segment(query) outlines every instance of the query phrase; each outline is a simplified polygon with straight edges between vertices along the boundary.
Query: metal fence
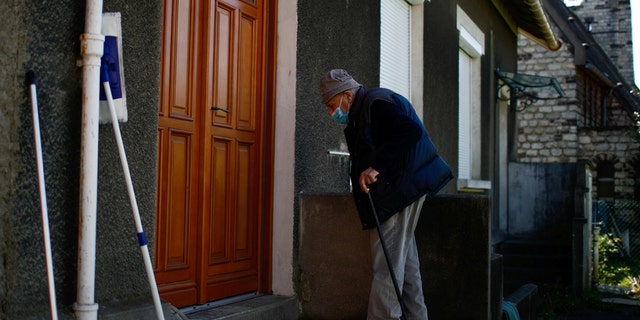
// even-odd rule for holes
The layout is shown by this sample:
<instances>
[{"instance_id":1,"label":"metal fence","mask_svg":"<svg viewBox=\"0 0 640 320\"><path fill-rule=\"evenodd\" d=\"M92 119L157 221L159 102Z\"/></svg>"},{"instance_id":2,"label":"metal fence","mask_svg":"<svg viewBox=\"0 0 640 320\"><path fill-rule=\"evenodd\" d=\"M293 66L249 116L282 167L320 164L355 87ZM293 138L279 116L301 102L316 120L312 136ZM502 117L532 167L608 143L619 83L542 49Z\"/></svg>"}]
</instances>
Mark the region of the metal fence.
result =
<instances>
[{"instance_id":1,"label":"metal fence","mask_svg":"<svg viewBox=\"0 0 640 320\"><path fill-rule=\"evenodd\" d=\"M640 276L640 201L593 201L594 244L594 263L594 277L597 283L611 285L619 285L637 287Z\"/></svg>"}]
</instances>

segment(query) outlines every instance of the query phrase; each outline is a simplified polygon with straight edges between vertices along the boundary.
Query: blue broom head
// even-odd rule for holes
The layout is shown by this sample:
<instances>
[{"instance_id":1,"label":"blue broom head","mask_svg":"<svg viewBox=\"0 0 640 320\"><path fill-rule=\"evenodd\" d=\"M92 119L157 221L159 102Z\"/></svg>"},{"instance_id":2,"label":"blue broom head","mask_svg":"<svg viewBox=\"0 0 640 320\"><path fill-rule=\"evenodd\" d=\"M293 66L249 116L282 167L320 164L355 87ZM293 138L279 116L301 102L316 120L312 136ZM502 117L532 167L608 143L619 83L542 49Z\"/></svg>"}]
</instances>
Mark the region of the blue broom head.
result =
<instances>
[{"instance_id":1,"label":"blue broom head","mask_svg":"<svg viewBox=\"0 0 640 320\"><path fill-rule=\"evenodd\" d=\"M104 51L101 61L101 82L109 81L109 83L113 99L117 99L122 98L122 90L120 80L120 74L119 57L117 41L117 37L113 36L105 36ZM106 95L102 86L100 86L100 100L107 101Z\"/></svg>"}]
</instances>

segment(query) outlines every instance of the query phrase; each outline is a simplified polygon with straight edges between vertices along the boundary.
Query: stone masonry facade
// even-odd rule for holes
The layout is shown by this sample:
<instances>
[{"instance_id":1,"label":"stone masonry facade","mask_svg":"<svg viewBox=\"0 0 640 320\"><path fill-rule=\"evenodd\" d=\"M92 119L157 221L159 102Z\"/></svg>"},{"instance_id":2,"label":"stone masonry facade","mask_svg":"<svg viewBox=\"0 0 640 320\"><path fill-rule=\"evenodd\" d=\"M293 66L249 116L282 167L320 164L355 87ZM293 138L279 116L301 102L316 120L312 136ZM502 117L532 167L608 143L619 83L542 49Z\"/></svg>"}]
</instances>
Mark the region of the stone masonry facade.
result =
<instances>
[{"instance_id":1,"label":"stone masonry facade","mask_svg":"<svg viewBox=\"0 0 640 320\"><path fill-rule=\"evenodd\" d=\"M592 35L597 42L603 49L617 68L619 73L630 83L633 82L634 77L633 64L633 48L631 32L631 8L630 1L638 1L636 0L583 0L582 4L571 8L574 13L582 20L584 25L589 28Z\"/></svg>"},{"instance_id":2,"label":"stone masonry facade","mask_svg":"<svg viewBox=\"0 0 640 320\"><path fill-rule=\"evenodd\" d=\"M635 181L640 175L636 173L638 166L640 142L632 134L633 116L624 111L606 88L602 89L602 100L606 105L606 122L597 124L589 122L586 97L589 90L588 72L575 65L569 44L564 41L562 47L557 51L550 51L536 44L527 38L519 35L518 50L519 57L518 66L518 73L557 78L567 97L550 100L539 100L522 109L522 101L518 101L517 122L516 161L521 162L552 163L574 163L580 160L588 160L592 166L593 182L592 197L599 200L597 188L597 165L605 160L614 164L615 172L615 199L633 199L638 196L634 194ZM631 36L631 18L629 1L617 1L585 0L582 6L572 8L582 19L588 18L595 38L599 43L626 79L633 79L633 68ZM551 23L556 35L561 38L562 33Z\"/></svg>"}]
</instances>

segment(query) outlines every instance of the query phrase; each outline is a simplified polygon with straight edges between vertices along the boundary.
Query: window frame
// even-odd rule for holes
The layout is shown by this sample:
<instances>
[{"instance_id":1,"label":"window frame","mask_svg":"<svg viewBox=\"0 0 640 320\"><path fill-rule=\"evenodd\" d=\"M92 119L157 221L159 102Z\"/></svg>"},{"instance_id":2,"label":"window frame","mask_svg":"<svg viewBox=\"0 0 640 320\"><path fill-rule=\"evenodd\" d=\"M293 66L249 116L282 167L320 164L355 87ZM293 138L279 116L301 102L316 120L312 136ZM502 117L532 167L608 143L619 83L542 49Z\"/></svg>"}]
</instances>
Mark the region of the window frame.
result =
<instances>
[{"instance_id":1,"label":"window frame","mask_svg":"<svg viewBox=\"0 0 640 320\"><path fill-rule=\"evenodd\" d=\"M458 77L459 81L458 128L458 191L467 192L480 192L491 189L491 181L481 180L482 172L482 150L481 145L482 141L481 118L481 59L485 52L485 35L462 9L457 7L457 26L459 38L459 68Z\"/></svg>"}]
</instances>

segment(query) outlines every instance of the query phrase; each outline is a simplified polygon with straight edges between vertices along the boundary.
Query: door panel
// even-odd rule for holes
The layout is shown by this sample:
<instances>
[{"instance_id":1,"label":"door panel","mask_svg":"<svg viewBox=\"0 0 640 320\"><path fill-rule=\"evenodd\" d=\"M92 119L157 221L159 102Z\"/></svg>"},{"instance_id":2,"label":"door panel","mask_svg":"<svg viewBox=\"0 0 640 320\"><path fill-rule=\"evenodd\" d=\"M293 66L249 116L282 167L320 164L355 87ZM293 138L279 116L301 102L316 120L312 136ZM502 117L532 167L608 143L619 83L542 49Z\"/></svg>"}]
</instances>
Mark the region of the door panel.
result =
<instances>
[{"instance_id":1,"label":"door panel","mask_svg":"<svg viewBox=\"0 0 640 320\"><path fill-rule=\"evenodd\" d=\"M262 1L243 1L165 0L164 17L161 105L159 109L158 172L158 185L155 264L156 274L161 296L177 306L192 305L248 292L261 291L261 248L271 248L260 242L267 237L263 234L264 210L260 204L263 196L264 158L265 142L262 128L265 120L264 104L265 78L265 14Z\"/></svg>"},{"instance_id":2,"label":"door panel","mask_svg":"<svg viewBox=\"0 0 640 320\"><path fill-rule=\"evenodd\" d=\"M240 28L239 67L239 86L243 92L239 96L239 104L243 108L239 108L237 121L238 129L242 130L251 131L255 131L255 119L258 105L256 103L257 94L256 90L258 85L257 78L259 74L257 69L259 60L258 57L258 43L257 34L259 31L258 24L255 18L249 16L243 15L241 19Z\"/></svg>"},{"instance_id":3,"label":"door panel","mask_svg":"<svg viewBox=\"0 0 640 320\"><path fill-rule=\"evenodd\" d=\"M204 183L206 192L211 200L203 207L210 222L208 248L204 248L209 258L203 266L203 277L207 279L206 296L210 299L247 292L259 287L258 257L260 213L260 195L262 191L259 187L263 168L260 156L262 137L259 124L263 115L257 94L263 84L259 79L265 75L258 69L261 65L258 50L263 44L258 21L255 17L261 7L248 5L241 1L218 1L216 7L211 9L210 17L216 18L208 24L212 29L207 33L216 35L209 40L207 56L213 56L208 72L207 84L213 89L204 93L210 105L219 109L207 112L209 126L204 128L205 138L211 141L211 158L205 160L205 171L209 170L211 174L204 175L211 180Z\"/></svg>"},{"instance_id":4,"label":"door panel","mask_svg":"<svg viewBox=\"0 0 640 320\"><path fill-rule=\"evenodd\" d=\"M197 123L199 119L197 109L197 74L191 69L197 57L197 42L191 37L196 9L192 1L184 0L165 1L163 22L165 30L163 36L161 91L161 101L158 112L158 145L157 204L155 254L155 273L161 297L177 305L187 305L195 303L198 295L197 250L198 165L200 133Z\"/></svg>"},{"instance_id":5,"label":"door panel","mask_svg":"<svg viewBox=\"0 0 640 320\"><path fill-rule=\"evenodd\" d=\"M232 159L230 150L232 142L230 139L222 138L218 139L214 139L211 158L216 165L212 169L212 177L209 179L220 188L214 188L210 196L212 212L226 213L231 210L228 200L228 196L226 186L231 185L232 179L228 174L231 170ZM210 232L209 243L210 248L208 256L208 264L212 265L230 262L229 246L227 246L229 235L229 223L227 214L210 214L211 223L209 227Z\"/></svg>"},{"instance_id":6,"label":"door panel","mask_svg":"<svg viewBox=\"0 0 640 320\"><path fill-rule=\"evenodd\" d=\"M231 106L234 92L233 87L234 73L233 48L234 10L226 5L221 5L215 8L214 20L209 24L214 25L213 40L208 48L209 57L213 65L209 70L208 76L212 77L210 84L212 89L211 92L215 97L211 106L219 107L225 110L232 111ZM216 110L213 115L213 121L219 125L224 126L231 126L231 112L227 113L222 110Z\"/></svg>"},{"instance_id":7,"label":"door panel","mask_svg":"<svg viewBox=\"0 0 640 320\"><path fill-rule=\"evenodd\" d=\"M178 132L171 130L169 134L170 143L168 153L170 157L168 162L171 166L168 170L170 174L169 181L169 208L167 222L165 231L167 236L167 246L165 263L166 269L171 270L186 269L190 266L188 261L189 253L188 243L190 219L189 212L189 183L188 178L191 170L190 166L191 134L188 132Z\"/></svg>"}]
</instances>

